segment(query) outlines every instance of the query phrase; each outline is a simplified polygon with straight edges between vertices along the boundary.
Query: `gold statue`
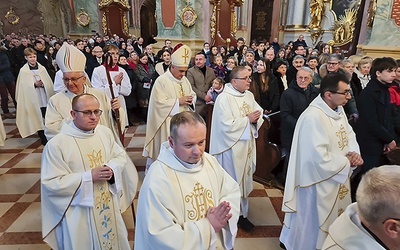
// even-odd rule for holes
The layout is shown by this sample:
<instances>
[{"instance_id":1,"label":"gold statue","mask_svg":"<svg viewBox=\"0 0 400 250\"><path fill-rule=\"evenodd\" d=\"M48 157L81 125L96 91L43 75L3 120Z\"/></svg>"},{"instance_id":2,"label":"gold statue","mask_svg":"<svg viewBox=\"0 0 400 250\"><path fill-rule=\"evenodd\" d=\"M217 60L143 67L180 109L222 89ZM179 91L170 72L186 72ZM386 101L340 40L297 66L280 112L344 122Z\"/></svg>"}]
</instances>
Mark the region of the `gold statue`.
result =
<instances>
[{"instance_id":1,"label":"gold statue","mask_svg":"<svg viewBox=\"0 0 400 250\"><path fill-rule=\"evenodd\" d=\"M321 26L322 18L325 12L325 5L323 0L311 0L310 5L310 11L311 19L309 24L309 28L312 29L316 29L320 30L321 28Z\"/></svg>"}]
</instances>

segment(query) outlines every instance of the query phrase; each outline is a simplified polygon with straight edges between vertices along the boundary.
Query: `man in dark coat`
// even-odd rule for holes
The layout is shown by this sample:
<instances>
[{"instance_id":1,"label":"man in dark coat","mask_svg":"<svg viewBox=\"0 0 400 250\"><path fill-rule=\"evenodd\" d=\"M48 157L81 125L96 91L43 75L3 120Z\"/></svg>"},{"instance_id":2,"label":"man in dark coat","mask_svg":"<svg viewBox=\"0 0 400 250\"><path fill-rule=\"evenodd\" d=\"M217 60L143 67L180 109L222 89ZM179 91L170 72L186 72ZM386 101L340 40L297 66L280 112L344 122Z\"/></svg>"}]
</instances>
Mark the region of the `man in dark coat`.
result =
<instances>
[{"instance_id":1,"label":"man in dark coat","mask_svg":"<svg viewBox=\"0 0 400 250\"><path fill-rule=\"evenodd\" d=\"M390 124L391 120L390 113L390 97L389 90L390 84L394 81L396 74L397 64L394 58L384 57L382 58L377 58L373 61L370 73L371 79L365 88L361 92L358 101L359 119L358 126L356 130L357 140L359 144L361 155L364 160L364 164L359 173L353 178L352 189L352 193L355 192L362 175L370 169L386 164L387 160L384 153L392 150L396 148L396 143L393 136L390 132Z\"/></svg>"},{"instance_id":2,"label":"man in dark coat","mask_svg":"<svg viewBox=\"0 0 400 250\"><path fill-rule=\"evenodd\" d=\"M313 78L313 71L307 67L303 67L297 71L296 80L290 83L288 89L283 92L280 100L281 120L281 139L282 147L285 149L286 153L284 168L282 172L279 176L279 180L283 182L286 179L287 167L294 130L296 125L297 121L301 114L317 96L319 92L312 84L310 84Z\"/></svg>"}]
</instances>

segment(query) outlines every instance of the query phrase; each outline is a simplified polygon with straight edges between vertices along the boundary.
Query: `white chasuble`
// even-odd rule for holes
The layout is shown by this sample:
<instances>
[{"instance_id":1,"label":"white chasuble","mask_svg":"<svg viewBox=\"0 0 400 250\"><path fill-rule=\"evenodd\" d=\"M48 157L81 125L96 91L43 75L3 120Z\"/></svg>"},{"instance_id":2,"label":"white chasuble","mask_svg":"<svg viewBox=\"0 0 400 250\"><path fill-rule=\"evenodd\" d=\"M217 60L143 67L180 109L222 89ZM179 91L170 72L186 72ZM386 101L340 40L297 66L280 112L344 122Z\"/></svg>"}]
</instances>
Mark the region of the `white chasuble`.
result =
<instances>
[{"instance_id":1,"label":"white chasuble","mask_svg":"<svg viewBox=\"0 0 400 250\"><path fill-rule=\"evenodd\" d=\"M259 110L262 112L262 108L256 102L252 93L248 91L241 93L235 90L230 83L225 85L223 92L219 95L214 105L212 120L210 142L210 154L216 157L223 168L239 183L242 197L247 197L253 189L253 180L252 176L256 168L256 144L254 139L258 137L258 130L261 126L263 122L262 114L256 124L250 124L247 114Z\"/></svg>"},{"instance_id":2,"label":"white chasuble","mask_svg":"<svg viewBox=\"0 0 400 250\"><path fill-rule=\"evenodd\" d=\"M117 232L118 233L116 222L116 213L119 213L118 207L114 207L113 197L110 191L109 183L107 181L93 182L94 205L93 210L94 223L101 247L101 249L119 249ZM75 138L78 147L82 158L83 166L85 172L97 167L105 165L104 158L105 149L101 140L99 137L93 137L91 140L92 147L86 147L85 138ZM97 145L96 149L94 149L93 145Z\"/></svg>"},{"instance_id":3,"label":"white chasuble","mask_svg":"<svg viewBox=\"0 0 400 250\"><path fill-rule=\"evenodd\" d=\"M146 136L143 154L144 157L148 157L155 161L159 155L161 144L169 139L170 121L173 115L183 111L189 111L190 109L188 105L179 105L179 98L183 96L194 96L193 104L196 102L196 94L192 89L189 81L184 77L180 80L176 80L168 69L163 75L159 76L155 82L151 93L149 102L148 119L146 130Z\"/></svg>"},{"instance_id":4,"label":"white chasuble","mask_svg":"<svg viewBox=\"0 0 400 250\"><path fill-rule=\"evenodd\" d=\"M63 125L59 134L49 141L45 148L42 156L41 179L42 215L42 229L43 239L52 249L130 249L125 225L121 215L121 198L127 195L123 175L126 164L126 152L115 141L111 131L102 125L98 125L93 133L85 133L78 130L69 123ZM108 165L113 171L115 183L111 185L107 182L92 182L90 171L94 167ZM90 179L84 177L89 173Z\"/></svg>"},{"instance_id":5,"label":"white chasuble","mask_svg":"<svg viewBox=\"0 0 400 250\"><path fill-rule=\"evenodd\" d=\"M162 144L160 156L150 167L140 191L138 203L137 220L135 232L135 249L178 249L189 249L193 250L204 249L232 249L237 231L237 222L239 214L239 206L240 194L238 184L225 172L214 158L208 154L204 153L200 164L192 168L187 168L175 156L167 142ZM222 229L222 233L216 234L206 216L209 208L218 206L223 201L230 202L232 217L227 225Z\"/></svg>"},{"instance_id":6,"label":"white chasuble","mask_svg":"<svg viewBox=\"0 0 400 250\"><path fill-rule=\"evenodd\" d=\"M353 249L374 250L382 250L386 249L374 239L371 235L362 225L358 213L357 202L349 205L346 209L343 214L341 214L329 228L329 233L323 245L322 249L331 250Z\"/></svg>"},{"instance_id":7,"label":"white chasuble","mask_svg":"<svg viewBox=\"0 0 400 250\"><path fill-rule=\"evenodd\" d=\"M349 179L353 172L346 154L351 151L359 153L359 148L353 131L347 120L343 107L339 106L337 111L331 109L319 95L302 114L296 124L288 168L282 211L286 213L280 240L289 249L320 249L327 235L329 227L351 202Z\"/></svg>"},{"instance_id":8,"label":"white chasuble","mask_svg":"<svg viewBox=\"0 0 400 250\"><path fill-rule=\"evenodd\" d=\"M40 108L43 105L39 101L34 85L36 78L29 68L28 63L26 63L20 70L17 80L16 87L16 100L18 104L16 108L16 124L22 138L24 138L35 133L40 130L44 130L44 122ZM41 91L46 96L44 97L47 101L54 93L53 88L53 83L45 68L38 63L37 77L42 81L43 87Z\"/></svg>"}]
</instances>

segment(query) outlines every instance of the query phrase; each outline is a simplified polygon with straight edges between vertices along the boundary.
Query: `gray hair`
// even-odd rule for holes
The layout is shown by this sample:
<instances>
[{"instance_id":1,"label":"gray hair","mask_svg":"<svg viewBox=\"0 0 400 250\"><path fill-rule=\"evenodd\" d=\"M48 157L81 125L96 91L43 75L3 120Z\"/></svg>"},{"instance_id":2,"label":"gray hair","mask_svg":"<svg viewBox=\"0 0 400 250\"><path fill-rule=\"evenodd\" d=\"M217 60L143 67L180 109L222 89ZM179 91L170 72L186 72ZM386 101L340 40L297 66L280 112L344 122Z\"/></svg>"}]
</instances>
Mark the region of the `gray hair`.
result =
<instances>
[{"instance_id":1,"label":"gray hair","mask_svg":"<svg viewBox=\"0 0 400 250\"><path fill-rule=\"evenodd\" d=\"M200 124L204 124L202 125L206 126L206 124L203 118L198 114L194 112L188 111L183 111L173 116L170 123L170 135L174 141L175 141L178 135L178 130L179 126L186 124L195 125Z\"/></svg>"},{"instance_id":2,"label":"gray hair","mask_svg":"<svg viewBox=\"0 0 400 250\"><path fill-rule=\"evenodd\" d=\"M367 222L377 225L382 223L389 218L400 218L400 201L399 197L400 191L400 166L394 165L385 165L368 171L363 177L356 192L356 196L359 213Z\"/></svg>"},{"instance_id":3,"label":"gray hair","mask_svg":"<svg viewBox=\"0 0 400 250\"><path fill-rule=\"evenodd\" d=\"M341 57L339 54L330 54L328 58L328 61L336 61L341 62L342 58Z\"/></svg>"},{"instance_id":4,"label":"gray hair","mask_svg":"<svg viewBox=\"0 0 400 250\"><path fill-rule=\"evenodd\" d=\"M304 71L310 74L311 78L315 75L314 74L313 70L308 67L303 66L300 70L298 70L296 75L296 77L299 71Z\"/></svg>"},{"instance_id":5,"label":"gray hair","mask_svg":"<svg viewBox=\"0 0 400 250\"><path fill-rule=\"evenodd\" d=\"M299 59L303 60L304 64L305 62L305 58L301 55L296 55L293 59L294 62L295 60Z\"/></svg>"}]
</instances>

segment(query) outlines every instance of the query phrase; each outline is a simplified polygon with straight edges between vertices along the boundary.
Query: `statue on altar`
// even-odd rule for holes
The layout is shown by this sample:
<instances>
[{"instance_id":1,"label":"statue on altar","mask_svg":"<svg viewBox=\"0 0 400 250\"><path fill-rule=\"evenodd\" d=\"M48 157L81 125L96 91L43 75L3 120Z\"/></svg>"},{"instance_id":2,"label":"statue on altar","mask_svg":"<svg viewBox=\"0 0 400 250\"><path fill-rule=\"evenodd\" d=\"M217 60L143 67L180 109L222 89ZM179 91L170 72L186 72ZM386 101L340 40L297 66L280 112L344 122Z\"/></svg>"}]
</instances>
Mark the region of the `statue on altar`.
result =
<instances>
[{"instance_id":1,"label":"statue on altar","mask_svg":"<svg viewBox=\"0 0 400 250\"><path fill-rule=\"evenodd\" d=\"M309 28L311 29L315 29L320 30L321 28L321 24L323 16L325 12L325 5L323 0L311 0L310 5L310 13L311 19L309 24Z\"/></svg>"}]
</instances>

